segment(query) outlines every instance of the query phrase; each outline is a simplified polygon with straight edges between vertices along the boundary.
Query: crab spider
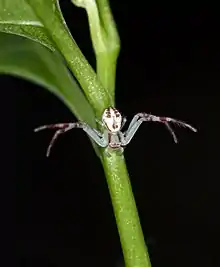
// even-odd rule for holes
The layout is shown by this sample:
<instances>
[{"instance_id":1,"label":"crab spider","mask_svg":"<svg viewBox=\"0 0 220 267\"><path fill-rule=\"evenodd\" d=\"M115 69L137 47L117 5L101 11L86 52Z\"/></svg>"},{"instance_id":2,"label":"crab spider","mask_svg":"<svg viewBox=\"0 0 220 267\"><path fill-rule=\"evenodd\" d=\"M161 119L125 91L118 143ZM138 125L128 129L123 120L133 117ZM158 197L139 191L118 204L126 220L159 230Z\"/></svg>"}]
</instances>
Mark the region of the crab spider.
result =
<instances>
[{"instance_id":1,"label":"crab spider","mask_svg":"<svg viewBox=\"0 0 220 267\"><path fill-rule=\"evenodd\" d=\"M47 156L49 156L52 147L55 141L59 135L68 131L74 128L81 128L101 147L105 148L118 149L123 152L123 148L128 145L131 140L142 123L151 121L163 123L167 128L171 134L173 138L175 143L177 143L177 138L174 132L169 124L171 122L180 126L186 127L195 132L198 132L195 128L190 125L186 123L172 118L166 117L160 117L153 115L145 113L139 113L134 116L127 130L123 132L121 131L126 122L126 118L122 116L118 110L112 107L110 107L104 110L101 121L96 121L103 127L103 132L101 132L96 129L92 128L87 124L83 122L67 123L60 123L56 124L46 125L39 127L34 130L36 132L46 129L58 129L55 133L48 147L47 152Z\"/></svg>"}]
</instances>

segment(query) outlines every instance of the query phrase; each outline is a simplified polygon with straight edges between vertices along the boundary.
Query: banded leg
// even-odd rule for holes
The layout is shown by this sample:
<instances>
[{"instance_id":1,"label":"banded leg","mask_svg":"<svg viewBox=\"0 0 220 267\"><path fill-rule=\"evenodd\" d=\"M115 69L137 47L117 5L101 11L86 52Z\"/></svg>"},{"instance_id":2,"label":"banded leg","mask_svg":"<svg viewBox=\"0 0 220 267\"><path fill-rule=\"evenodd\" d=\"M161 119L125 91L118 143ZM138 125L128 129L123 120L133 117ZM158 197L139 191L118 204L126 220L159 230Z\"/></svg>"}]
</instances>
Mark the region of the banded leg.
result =
<instances>
[{"instance_id":1,"label":"banded leg","mask_svg":"<svg viewBox=\"0 0 220 267\"><path fill-rule=\"evenodd\" d=\"M119 133L121 142L123 146L126 146L129 142L130 144L130 142L133 137L144 120L143 118L139 118L139 119L135 116L136 117L134 121L133 119L129 126L128 130L126 131L124 135L120 132Z\"/></svg>"},{"instance_id":2,"label":"banded leg","mask_svg":"<svg viewBox=\"0 0 220 267\"><path fill-rule=\"evenodd\" d=\"M58 130L57 130L52 138L50 143L49 144L47 151L46 156L49 157L51 149L59 135L64 133L74 128L82 128L82 127L81 123L77 123L79 122L75 123L62 123L47 125L41 126L35 129L34 131L36 132L47 129L60 129Z\"/></svg>"},{"instance_id":3,"label":"banded leg","mask_svg":"<svg viewBox=\"0 0 220 267\"><path fill-rule=\"evenodd\" d=\"M139 117L144 119L144 121L151 121L163 123L167 128L169 132L170 132L173 137L175 143L177 143L177 138L173 130L169 124L171 122L178 125L183 127L188 128L194 132L197 132L197 129L196 129L190 125L182 121L178 120L168 117L161 117L145 113L138 113Z\"/></svg>"},{"instance_id":4,"label":"banded leg","mask_svg":"<svg viewBox=\"0 0 220 267\"><path fill-rule=\"evenodd\" d=\"M104 132L104 134L100 133L97 129L92 128L88 125L85 123L83 123L82 128L100 147L107 147L108 145L108 136L107 132Z\"/></svg>"},{"instance_id":5,"label":"banded leg","mask_svg":"<svg viewBox=\"0 0 220 267\"><path fill-rule=\"evenodd\" d=\"M135 115L131 122L127 131L126 131L124 140L125 144L128 144L140 126L144 121L152 121L157 122L164 123L167 128L173 137L175 143L177 143L177 138L174 132L171 127L170 128L169 122L171 122L180 126L186 127L195 132L197 132L197 130L195 128L188 124L182 121L177 120L172 118L166 117L160 117L153 115L145 113L139 113Z\"/></svg>"},{"instance_id":6,"label":"banded leg","mask_svg":"<svg viewBox=\"0 0 220 267\"><path fill-rule=\"evenodd\" d=\"M131 127L135 124L136 124L136 123L140 118L139 114L136 114L133 118L129 125L128 130L127 128L127 132L129 132Z\"/></svg>"},{"instance_id":7,"label":"banded leg","mask_svg":"<svg viewBox=\"0 0 220 267\"><path fill-rule=\"evenodd\" d=\"M55 141L58 137L59 135L68 131L74 128L82 128L98 145L102 147L106 147L108 144L108 139L106 135L107 134L102 134L97 130L92 128L88 125L85 123L81 122L78 122L74 123L62 123L47 125L41 126L35 129L34 131L37 132L41 130L48 129L60 129L56 131L48 147L47 152L47 157L49 156L51 149Z\"/></svg>"}]
</instances>

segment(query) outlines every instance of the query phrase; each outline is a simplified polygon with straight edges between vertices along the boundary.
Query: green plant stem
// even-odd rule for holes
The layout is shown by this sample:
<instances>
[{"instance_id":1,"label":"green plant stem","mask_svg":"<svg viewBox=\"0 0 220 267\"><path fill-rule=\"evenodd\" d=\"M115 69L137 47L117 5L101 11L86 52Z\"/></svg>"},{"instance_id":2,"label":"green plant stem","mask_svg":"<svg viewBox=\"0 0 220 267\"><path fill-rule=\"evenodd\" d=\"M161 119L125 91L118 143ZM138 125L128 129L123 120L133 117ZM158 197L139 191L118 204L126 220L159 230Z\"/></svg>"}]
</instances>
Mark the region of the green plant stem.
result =
<instances>
[{"instance_id":1,"label":"green plant stem","mask_svg":"<svg viewBox=\"0 0 220 267\"><path fill-rule=\"evenodd\" d=\"M107 180L115 216L120 238L123 253L126 267L151 267L151 265L140 222L137 209L134 198L124 157L116 153L112 152L110 157L103 153L102 162ZM111 95L114 97L115 87L116 67L117 59L120 49L120 41L115 23L111 11L108 0L97 0L99 12L100 20L105 31L106 35L106 49L102 51L97 49L96 53L97 65L97 74L105 88L107 88Z\"/></svg>"},{"instance_id":2,"label":"green plant stem","mask_svg":"<svg viewBox=\"0 0 220 267\"><path fill-rule=\"evenodd\" d=\"M151 267L150 261L144 239L140 223L136 206L132 191L126 166L124 158L116 153L112 152L110 157L104 154L103 159L103 165L110 193L113 206L121 243L126 267Z\"/></svg>"},{"instance_id":3,"label":"green plant stem","mask_svg":"<svg viewBox=\"0 0 220 267\"><path fill-rule=\"evenodd\" d=\"M106 52L98 53L96 59L96 68L97 74L102 84L109 92L113 99L115 99L115 87L116 71L117 57L114 50L112 53L109 51Z\"/></svg>"},{"instance_id":4,"label":"green plant stem","mask_svg":"<svg viewBox=\"0 0 220 267\"><path fill-rule=\"evenodd\" d=\"M30 5L33 9L35 13L39 18L53 40L66 60L70 69L73 73L83 89L90 103L93 107L96 113L97 117L101 117L103 110L108 106L113 105L113 100L107 90L103 87L94 71L87 61L75 42L72 37L70 33L63 20L57 12L59 7L54 7L56 1L34 0L26 0Z\"/></svg>"},{"instance_id":5,"label":"green plant stem","mask_svg":"<svg viewBox=\"0 0 220 267\"><path fill-rule=\"evenodd\" d=\"M97 52L97 74L105 88L107 88L110 94L115 98L115 82L116 72L117 60L120 50L120 39L114 19L111 10L108 0L96 0L98 7L100 19L101 22L107 37L106 38L106 50Z\"/></svg>"},{"instance_id":6,"label":"green plant stem","mask_svg":"<svg viewBox=\"0 0 220 267\"><path fill-rule=\"evenodd\" d=\"M90 30L90 33L94 50L96 55L96 69L98 77L105 89L109 92L114 100L115 94L115 81L117 60L120 49L120 39L118 35L116 26L107 0L97 0L99 1L91 0L71 0L75 5L79 7L85 8L87 12Z\"/></svg>"}]
</instances>

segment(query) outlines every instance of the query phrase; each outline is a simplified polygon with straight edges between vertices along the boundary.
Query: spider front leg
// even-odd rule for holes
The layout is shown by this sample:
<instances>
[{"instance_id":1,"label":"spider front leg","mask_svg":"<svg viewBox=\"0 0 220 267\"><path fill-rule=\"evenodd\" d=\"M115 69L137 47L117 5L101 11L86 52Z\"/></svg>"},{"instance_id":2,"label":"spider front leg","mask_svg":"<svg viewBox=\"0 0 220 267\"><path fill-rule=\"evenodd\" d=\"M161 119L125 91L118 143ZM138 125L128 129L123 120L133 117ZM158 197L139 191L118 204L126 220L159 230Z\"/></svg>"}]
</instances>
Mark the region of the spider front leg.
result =
<instances>
[{"instance_id":1,"label":"spider front leg","mask_svg":"<svg viewBox=\"0 0 220 267\"><path fill-rule=\"evenodd\" d=\"M83 123L83 127L82 128L96 143L101 147L107 147L108 145L108 132L106 131L105 130L104 134L100 133L97 129L92 128L88 125L85 123Z\"/></svg>"},{"instance_id":2,"label":"spider front leg","mask_svg":"<svg viewBox=\"0 0 220 267\"><path fill-rule=\"evenodd\" d=\"M136 115L135 115L126 132L125 133L119 132L120 138L122 145L122 146L126 146L130 142L133 137L144 120L142 119L144 118L140 118Z\"/></svg>"},{"instance_id":3,"label":"spider front leg","mask_svg":"<svg viewBox=\"0 0 220 267\"><path fill-rule=\"evenodd\" d=\"M130 124L127 130L124 134L121 135L121 138L123 145L127 145L131 140L138 129L142 123L142 122L147 121L152 121L164 123L167 128L170 132L173 137L175 143L177 143L177 138L174 132L171 127L170 128L169 122L172 122L179 125L180 126L186 127L195 132L197 132L197 130L193 127L190 125L186 123L172 118L166 117L160 117L153 115L145 113L139 113L135 115Z\"/></svg>"},{"instance_id":4,"label":"spider front leg","mask_svg":"<svg viewBox=\"0 0 220 267\"><path fill-rule=\"evenodd\" d=\"M46 156L49 157L51 149L59 135L64 133L74 128L82 128L81 124L79 123L57 123L59 124L54 124L41 126L35 129L34 131L36 132L47 129L60 129L56 131L48 147L47 151Z\"/></svg>"},{"instance_id":5,"label":"spider front leg","mask_svg":"<svg viewBox=\"0 0 220 267\"><path fill-rule=\"evenodd\" d=\"M196 129L190 125L182 121L178 120L168 117L161 117L145 113L139 113L135 116L139 116L143 121L150 121L163 123L167 128L169 132L170 132L173 137L175 143L178 143L177 138L174 132L169 124L171 122L180 126L189 128L191 130L195 132L197 132L197 129Z\"/></svg>"},{"instance_id":6,"label":"spider front leg","mask_svg":"<svg viewBox=\"0 0 220 267\"><path fill-rule=\"evenodd\" d=\"M132 126L136 124L136 123L140 118L139 114L136 114L133 118L129 125L129 126L126 132L129 132Z\"/></svg>"},{"instance_id":7,"label":"spider front leg","mask_svg":"<svg viewBox=\"0 0 220 267\"><path fill-rule=\"evenodd\" d=\"M108 144L108 138L106 134L102 134L97 130L92 128L88 125L85 123L81 122L78 122L74 123L62 123L47 125L41 126L35 129L34 131L37 132L41 130L48 129L58 129L56 128L60 129L56 131L48 147L47 152L47 157L49 156L51 149L55 141L58 137L59 135L68 131L74 128L82 128L98 145L102 147L106 147Z\"/></svg>"}]
</instances>

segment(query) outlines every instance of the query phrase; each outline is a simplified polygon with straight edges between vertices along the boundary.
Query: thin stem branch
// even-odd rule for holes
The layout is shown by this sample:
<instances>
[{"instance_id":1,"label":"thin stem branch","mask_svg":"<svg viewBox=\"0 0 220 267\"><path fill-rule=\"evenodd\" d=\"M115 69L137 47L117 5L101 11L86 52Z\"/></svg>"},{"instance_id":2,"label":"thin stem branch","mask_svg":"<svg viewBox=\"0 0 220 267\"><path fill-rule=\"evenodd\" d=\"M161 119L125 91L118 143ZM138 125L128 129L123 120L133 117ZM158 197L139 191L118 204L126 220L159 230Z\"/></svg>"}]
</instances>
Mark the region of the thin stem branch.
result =
<instances>
[{"instance_id":1,"label":"thin stem branch","mask_svg":"<svg viewBox=\"0 0 220 267\"><path fill-rule=\"evenodd\" d=\"M88 17L90 32L94 50L96 55L96 69L98 77L105 89L109 92L114 100L115 94L115 81L117 60L120 49L120 39L117 30L116 25L113 18L109 4L107 0L72 0L73 3L78 6L86 9Z\"/></svg>"},{"instance_id":2,"label":"thin stem branch","mask_svg":"<svg viewBox=\"0 0 220 267\"><path fill-rule=\"evenodd\" d=\"M112 96L114 100L115 97L115 87L116 73L117 61L120 50L120 38L118 34L117 27L114 20L108 0L96 0L97 3L101 22L107 37L106 44L107 42L106 49L103 53L101 52L97 54L97 74L105 88L107 89Z\"/></svg>"}]
</instances>

